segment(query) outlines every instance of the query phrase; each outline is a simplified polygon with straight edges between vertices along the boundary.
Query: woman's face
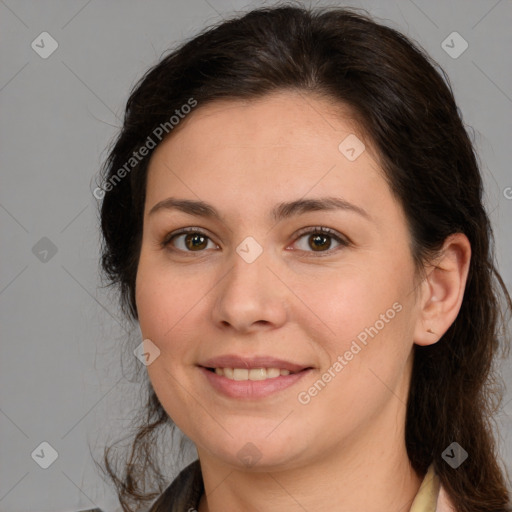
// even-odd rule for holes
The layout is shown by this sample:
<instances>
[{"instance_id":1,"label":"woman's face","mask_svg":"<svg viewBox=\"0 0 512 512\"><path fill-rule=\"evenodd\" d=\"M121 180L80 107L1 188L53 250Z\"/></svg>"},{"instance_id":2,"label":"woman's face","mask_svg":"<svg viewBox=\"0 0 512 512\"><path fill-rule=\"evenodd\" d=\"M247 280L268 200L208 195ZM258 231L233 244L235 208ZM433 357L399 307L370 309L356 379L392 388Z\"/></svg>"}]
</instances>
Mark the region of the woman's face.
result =
<instances>
[{"instance_id":1,"label":"woman's face","mask_svg":"<svg viewBox=\"0 0 512 512\"><path fill-rule=\"evenodd\" d=\"M413 331L419 314L414 291L414 269L405 217L368 145L365 150L354 124L333 111L333 102L292 92L279 92L251 102L225 101L197 107L176 133L161 143L151 158L148 174L142 245L136 283L136 300L142 335L158 348L161 354L147 367L152 384L163 407L184 433L196 444L199 454L237 467L274 468L295 467L357 448L364 438L379 448L386 439L403 437L406 399L412 364ZM182 207L172 207L169 197L181 202ZM180 233L184 229L194 229L200 234ZM194 204L200 201L208 204L208 209Z\"/></svg>"}]
</instances>

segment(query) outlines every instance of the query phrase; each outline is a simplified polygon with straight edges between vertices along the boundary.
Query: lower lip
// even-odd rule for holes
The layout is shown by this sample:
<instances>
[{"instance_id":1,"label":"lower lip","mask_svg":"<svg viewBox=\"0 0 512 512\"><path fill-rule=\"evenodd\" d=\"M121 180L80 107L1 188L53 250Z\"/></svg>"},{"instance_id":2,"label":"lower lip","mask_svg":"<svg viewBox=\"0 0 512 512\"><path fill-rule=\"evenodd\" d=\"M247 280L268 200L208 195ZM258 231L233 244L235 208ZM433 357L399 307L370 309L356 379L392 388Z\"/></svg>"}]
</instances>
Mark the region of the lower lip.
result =
<instances>
[{"instance_id":1,"label":"lower lip","mask_svg":"<svg viewBox=\"0 0 512 512\"><path fill-rule=\"evenodd\" d=\"M229 379L203 367L199 367L213 388L222 394L231 398L246 399L264 398L289 387L296 383L306 375L310 373L311 369L304 370L300 372L259 381L246 380L240 381Z\"/></svg>"}]
</instances>

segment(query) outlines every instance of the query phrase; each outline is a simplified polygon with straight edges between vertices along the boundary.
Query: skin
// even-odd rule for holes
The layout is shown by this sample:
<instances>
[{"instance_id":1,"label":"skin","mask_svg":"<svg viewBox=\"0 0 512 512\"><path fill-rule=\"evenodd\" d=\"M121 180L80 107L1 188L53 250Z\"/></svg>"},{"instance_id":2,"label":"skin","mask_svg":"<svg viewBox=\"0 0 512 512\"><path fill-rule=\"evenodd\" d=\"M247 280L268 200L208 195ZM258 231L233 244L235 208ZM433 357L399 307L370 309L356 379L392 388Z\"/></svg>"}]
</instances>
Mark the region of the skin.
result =
<instances>
[{"instance_id":1,"label":"skin","mask_svg":"<svg viewBox=\"0 0 512 512\"><path fill-rule=\"evenodd\" d=\"M405 417L414 343L425 345L437 342L456 317L461 303L471 251L466 236L458 234L448 238L440 258L426 269L427 278L418 280L410 249L410 238L403 210L390 191L374 151L344 109L334 112L332 101L287 90L252 101L222 101L199 107L155 151L149 164L142 244L136 284L136 300L142 337L152 341L161 353L147 368L152 385L167 413L197 447L206 489L198 512L308 510L385 512L408 511L424 476L412 470L405 448ZM221 354L268 355L313 367L313 371L295 385L263 399L246 400L227 398L213 389L197 366L199 362ZM308 390L366 328L372 326L397 302L402 308L346 365L308 404L299 403L297 394ZM269 214L274 206L281 202L335 195L366 211L368 218L350 210L312 211L276 222ZM170 197L207 201L221 213L221 220L195 216L174 209L148 214L155 204ZM187 248L183 234L165 248L161 244L167 235L185 227L197 227L208 237L199 250ZM314 233L296 235L301 228L329 227L350 241L344 246L331 237L319 242L321 249L315 251ZM367 148L355 161L349 161L337 147L350 134L356 134ZM235 250L248 235L254 238L264 250L254 262L248 264ZM238 454L248 441L255 445L261 458L249 468Z\"/></svg>"}]
</instances>

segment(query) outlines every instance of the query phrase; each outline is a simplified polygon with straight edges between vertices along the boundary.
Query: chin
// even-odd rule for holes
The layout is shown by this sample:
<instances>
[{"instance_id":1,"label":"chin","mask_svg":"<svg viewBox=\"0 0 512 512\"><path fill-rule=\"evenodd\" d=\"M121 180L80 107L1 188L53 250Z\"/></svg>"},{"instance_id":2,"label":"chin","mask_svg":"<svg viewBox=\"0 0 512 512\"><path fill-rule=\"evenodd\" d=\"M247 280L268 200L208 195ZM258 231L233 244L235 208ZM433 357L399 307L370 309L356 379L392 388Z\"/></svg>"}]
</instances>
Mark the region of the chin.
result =
<instances>
[{"instance_id":1,"label":"chin","mask_svg":"<svg viewBox=\"0 0 512 512\"><path fill-rule=\"evenodd\" d=\"M295 466L299 466L301 460L306 458L305 449L301 448L302 443L296 437L286 432L281 432L279 436L276 430L269 435L270 430L266 430L254 435L249 435L241 429L237 433L232 432L233 437L227 435L213 443L210 436L203 445L212 457L237 470L256 472L278 471L282 469L289 469ZM202 451L199 447L198 452L200 456ZM303 442L307 447L307 439Z\"/></svg>"}]
</instances>

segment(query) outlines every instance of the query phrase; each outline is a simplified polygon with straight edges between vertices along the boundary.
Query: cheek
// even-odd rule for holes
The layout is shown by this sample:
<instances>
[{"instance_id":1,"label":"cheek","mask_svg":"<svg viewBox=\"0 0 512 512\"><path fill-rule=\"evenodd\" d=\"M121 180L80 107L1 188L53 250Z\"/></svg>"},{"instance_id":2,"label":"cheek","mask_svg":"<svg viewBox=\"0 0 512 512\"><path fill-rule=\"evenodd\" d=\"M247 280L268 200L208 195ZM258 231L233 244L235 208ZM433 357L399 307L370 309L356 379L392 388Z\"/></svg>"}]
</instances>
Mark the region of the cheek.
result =
<instances>
[{"instance_id":1,"label":"cheek","mask_svg":"<svg viewBox=\"0 0 512 512\"><path fill-rule=\"evenodd\" d=\"M392 379L399 374L409 355L412 345L413 322L412 320L413 296L410 292L410 279L404 266L402 272L394 272L391 268L384 272L373 275L369 272L360 282L352 282L348 294L344 295L344 304L340 305L339 317L342 321L338 325L342 335L338 339L337 348L337 356L342 354L346 360L350 359L351 372L353 379L367 378L371 368L386 381L387 378Z\"/></svg>"},{"instance_id":2,"label":"cheek","mask_svg":"<svg viewBox=\"0 0 512 512\"><path fill-rule=\"evenodd\" d=\"M337 435L341 424L347 432L370 420L372 415L377 414L394 395L389 390L399 388L411 349L413 332L411 319L412 295L408 292L405 271L402 280L392 272L386 278L386 271L379 275L369 272L363 273L354 270L335 283L324 283L324 295L315 287L309 288L312 307L335 334L327 331L325 336L315 338L321 341L325 354L320 372L302 387L302 395L298 397L301 404L308 403L305 409L311 417L323 422L327 411L333 421L329 423L332 435Z\"/></svg>"},{"instance_id":3,"label":"cheek","mask_svg":"<svg viewBox=\"0 0 512 512\"><path fill-rule=\"evenodd\" d=\"M184 285L191 282L163 268L158 262L141 257L136 282L136 300L139 316L139 324L143 339L150 339L160 351L159 357L146 367L151 384L160 402L167 413L178 426L183 429L187 427L189 409L186 405L190 399L188 390L193 388L187 380L187 362L191 362L190 350L191 324L197 327L194 305L199 301L194 287Z\"/></svg>"},{"instance_id":4,"label":"cheek","mask_svg":"<svg viewBox=\"0 0 512 512\"><path fill-rule=\"evenodd\" d=\"M170 265L162 255L141 255L136 282L136 302L138 310L140 330L144 339L149 338L158 348L162 356L160 363L176 372L185 372L189 365L196 364L199 341L210 337L206 334L211 328L211 303L219 277L217 273L204 269L200 271L193 265Z\"/></svg>"},{"instance_id":5,"label":"cheek","mask_svg":"<svg viewBox=\"0 0 512 512\"><path fill-rule=\"evenodd\" d=\"M310 298L311 309L317 312L329 329L322 329L325 335L318 336L319 332L309 334L321 343L324 354L321 372L310 382L306 383L303 389L316 403L310 409L321 416L325 407L335 416L334 410L341 410L339 419L353 425L381 407L389 398L389 388L394 389L402 378L412 346L414 296L411 292L413 267L405 257L402 261L392 262L388 265L363 262L345 267L338 272L336 280L326 279L313 286L310 281L303 281L304 288L298 295ZM328 383L325 387L317 383L319 378ZM317 394L322 398L314 398L317 388L323 390ZM308 396L301 395L307 401Z\"/></svg>"},{"instance_id":6,"label":"cheek","mask_svg":"<svg viewBox=\"0 0 512 512\"><path fill-rule=\"evenodd\" d=\"M411 299L410 288L410 278L406 266L402 264L401 271L395 266L371 265L361 263L360 265L347 265L336 270L336 280L331 273L324 278L306 279L299 277L294 287L300 297L307 297L307 307L321 319L331 350L340 351L361 333L364 340L365 329L375 326L380 333L389 332L398 328L402 320L397 310L402 310Z\"/></svg>"},{"instance_id":7,"label":"cheek","mask_svg":"<svg viewBox=\"0 0 512 512\"><path fill-rule=\"evenodd\" d=\"M185 286L183 280L167 269L162 267L161 263L152 260L141 255L137 274L135 294L141 332L143 337L151 339L163 352L170 349L169 339L176 339L176 334L186 318L187 313L191 311L197 299L193 286Z\"/></svg>"}]
</instances>

